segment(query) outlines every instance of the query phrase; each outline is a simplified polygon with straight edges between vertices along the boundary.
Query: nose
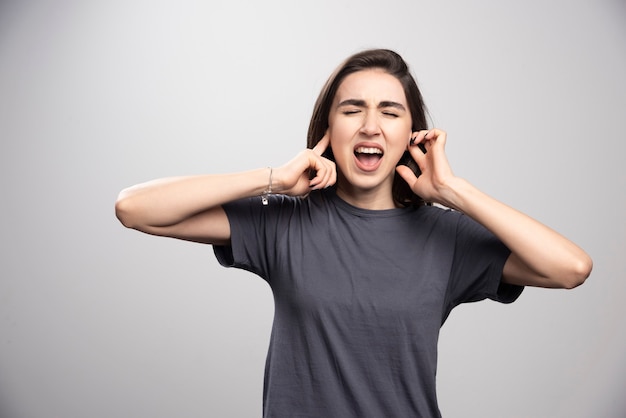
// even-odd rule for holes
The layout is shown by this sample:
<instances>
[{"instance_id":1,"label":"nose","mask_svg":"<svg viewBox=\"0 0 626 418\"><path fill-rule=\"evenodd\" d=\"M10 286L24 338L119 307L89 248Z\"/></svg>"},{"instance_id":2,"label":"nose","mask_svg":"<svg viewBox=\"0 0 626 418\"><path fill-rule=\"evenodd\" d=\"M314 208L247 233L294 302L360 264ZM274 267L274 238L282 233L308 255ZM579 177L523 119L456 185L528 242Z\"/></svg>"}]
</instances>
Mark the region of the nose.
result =
<instances>
[{"instance_id":1,"label":"nose","mask_svg":"<svg viewBox=\"0 0 626 418\"><path fill-rule=\"evenodd\" d=\"M378 118L375 112L365 112L362 124L360 130L361 133L368 136L372 136L380 134L380 128Z\"/></svg>"}]
</instances>

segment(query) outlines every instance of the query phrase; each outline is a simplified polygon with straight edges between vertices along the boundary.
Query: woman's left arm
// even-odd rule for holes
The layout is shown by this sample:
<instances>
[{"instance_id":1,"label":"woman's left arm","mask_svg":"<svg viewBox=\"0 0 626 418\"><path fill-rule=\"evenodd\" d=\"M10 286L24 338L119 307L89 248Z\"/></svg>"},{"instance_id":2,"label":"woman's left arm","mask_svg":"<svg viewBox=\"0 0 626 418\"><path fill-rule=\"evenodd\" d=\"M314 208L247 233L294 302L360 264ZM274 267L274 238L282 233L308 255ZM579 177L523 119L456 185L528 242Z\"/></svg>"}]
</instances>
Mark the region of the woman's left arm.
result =
<instances>
[{"instance_id":1,"label":"woman's left arm","mask_svg":"<svg viewBox=\"0 0 626 418\"><path fill-rule=\"evenodd\" d=\"M503 269L503 281L510 284L557 288L573 288L582 284L589 275L592 268L592 260L581 248L557 232L528 216L508 206L485 194L463 179L455 178L450 182L450 193L449 206L466 214L484 226L500 239L511 251Z\"/></svg>"},{"instance_id":2,"label":"woman's left arm","mask_svg":"<svg viewBox=\"0 0 626 418\"><path fill-rule=\"evenodd\" d=\"M503 281L511 284L555 288L574 288L583 283L590 274L592 267L592 261L588 254L578 246L557 232L528 216L487 195L462 178L454 176L447 161L444 150L446 138L445 132L434 129L420 132L413 144L424 143L427 153L423 153L417 146L409 146L410 151L422 171L422 175L417 178L402 168L397 169L399 173L412 187L413 191L428 201L436 202L464 213L487 228L511 250L511 254L505 264L503 274Z\"/></svg>"}]
</instances>

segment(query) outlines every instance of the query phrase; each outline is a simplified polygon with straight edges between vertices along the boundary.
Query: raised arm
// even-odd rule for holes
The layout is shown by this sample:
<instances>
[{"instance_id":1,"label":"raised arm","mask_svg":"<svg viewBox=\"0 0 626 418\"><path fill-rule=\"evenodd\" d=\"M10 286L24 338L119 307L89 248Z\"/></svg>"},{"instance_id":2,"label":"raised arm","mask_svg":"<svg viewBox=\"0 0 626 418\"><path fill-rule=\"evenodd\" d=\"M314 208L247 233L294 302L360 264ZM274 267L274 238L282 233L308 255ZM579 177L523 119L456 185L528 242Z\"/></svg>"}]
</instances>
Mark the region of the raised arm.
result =
<instances>
[{"instance_id":1,"label":"raised arm","mask_svg":"<svg viewBox=\"0 0 626 418\"><path fill-rule=\"evenodd\" d=\"M225 175L204 175L159 179L133 186L124 190L120 193L115 206L117 216L124 226L154 235L165 236L211 244L226 244L230 238L230 229L227 217L222 208L224 203L248 196L259 195L268 187L269 168Z\"/></svg>"},{"instance_id":2,"label":"raised arm","mask_svg":"<svg viewBox=\"0 0 626 418\"><path fill-rule=\"evenodd\" d=\"M272 170L265 168L230 174L193 176L159 179L136 185L123 190L119 195L115 205L116 215L124 226L154 235L165 236L209 244L227 244L230 239L230 226L222 205L228 202L251 196L260 196L269 189L271 172L271 190L276 193L281 193L297 196L305 195L313 189L333 184L336 179L334 164L321 156L328 144L326 136L314 149L303 151L288 163ZM309 180L309 173L312 168L318 173L315 178Z\"/></svg>"},{"instance_id":3,"label":"raised arm","mask_svg":"<svg viewBox=\"0 0 626 418\"><path fill-rule=\"evenodd\" d=\"M422 170L422 174L418 179L403 167L398 167L398 172L411 186L415 193L427 200L439 203L464 213L483 225L495 235L512 251L504 267L503 281L512 284L556 288L573 288L583 283L590 274L592 267L592 260L581 248L560 234L539 222L483 193L467 181L454 175L449 166L444 150L446 138L445 132L435 129L428 131L421 131L413 144L424 143L427 153L423 153L417 146L409 146L411 154Z\"/></svg>"}]
</instances>

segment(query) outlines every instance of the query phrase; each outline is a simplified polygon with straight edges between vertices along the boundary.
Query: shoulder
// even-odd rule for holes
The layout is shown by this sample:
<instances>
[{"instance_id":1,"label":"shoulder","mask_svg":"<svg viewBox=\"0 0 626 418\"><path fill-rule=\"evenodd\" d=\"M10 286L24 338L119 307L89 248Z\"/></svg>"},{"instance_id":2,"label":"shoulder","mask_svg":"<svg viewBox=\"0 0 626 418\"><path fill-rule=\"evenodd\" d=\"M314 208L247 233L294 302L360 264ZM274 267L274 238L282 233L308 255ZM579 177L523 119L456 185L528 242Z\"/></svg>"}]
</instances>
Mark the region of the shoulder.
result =
<instances>
[{"instance_id":1,"label":"shoulder","mask_svg":"<svg viewBox=\"0 0 626 418\"><path fill-rule=\"evenodd\" d=\"M230 215L234 215L238 213L245 213L249 214L256 213L271 213L286 209L298 207L301 203L301 199L299 198L278 194L273 194L268 196L266 201L260 196L253 196L229 202L223 205L224 210Z\"/></svg>"},{"instance_id":2,"label":"shoulder","mask_svg":"<svg viewBox=\"0 0 626 418\"><path fill-rule=\"evenodd\" d=\"M446 225L457 225L466 216L459 212L451 209L439 206L430 205L428 206L421 206L417 208L412 208L410 214L413 219L422 223L429 223L436 224L441 226Z\"/></svg>"},{"instance_id":3,"label":"shoulder","mask_svg":"<svg viewBox=\"0 0 626 418\"><path fill-rule=\"evenodd\" d=\"M309 223L314 219L321 218L315 214L321 212L309 197L296 197L278 194L267 195L267 205L260 196L255 196L234 201L227 203L223 207L231 226L236 225L243 231L267 229L278 230L283 230L286 228L292 228L301 224Z\"/></svg>"}]
</instances>

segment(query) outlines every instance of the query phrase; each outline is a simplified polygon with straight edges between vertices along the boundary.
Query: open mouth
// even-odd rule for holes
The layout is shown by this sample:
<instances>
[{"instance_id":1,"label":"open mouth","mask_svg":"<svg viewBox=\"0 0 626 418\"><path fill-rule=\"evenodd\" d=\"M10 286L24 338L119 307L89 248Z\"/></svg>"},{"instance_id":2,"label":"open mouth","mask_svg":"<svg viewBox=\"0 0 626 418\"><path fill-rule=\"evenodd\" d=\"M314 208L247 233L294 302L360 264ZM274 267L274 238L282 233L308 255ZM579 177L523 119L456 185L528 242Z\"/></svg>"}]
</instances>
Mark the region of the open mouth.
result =
<instances>
[{"instance_id":1,"label":"open mouth","mask_svg":"<svg viewBox=\"0 0 626 418\"><path fill-rule=\"evenodd\" d=\"M376 147L371 147L362 146L355 148L354 153L355 157L361 167L365 169L372 169L376 168L381 159L383 155L383 151Z\"/></svg>"}]
</instances>

